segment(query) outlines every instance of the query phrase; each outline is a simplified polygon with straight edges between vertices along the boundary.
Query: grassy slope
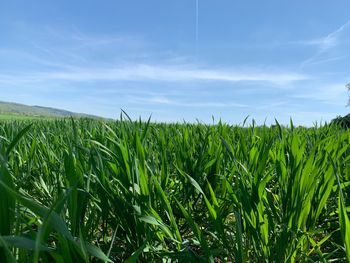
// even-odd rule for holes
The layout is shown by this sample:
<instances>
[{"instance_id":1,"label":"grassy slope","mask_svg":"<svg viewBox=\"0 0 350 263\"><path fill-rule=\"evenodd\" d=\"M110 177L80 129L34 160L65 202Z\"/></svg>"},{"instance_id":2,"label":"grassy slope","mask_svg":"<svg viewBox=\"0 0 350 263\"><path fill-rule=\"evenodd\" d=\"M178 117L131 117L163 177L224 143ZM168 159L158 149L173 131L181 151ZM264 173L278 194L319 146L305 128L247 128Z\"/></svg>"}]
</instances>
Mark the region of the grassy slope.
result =
<instances>
[{"instance_id":1,"label":"grassy slope","mask_svg":"<svg viewBox=\"0 0 350 263\"><path fill-rule=\"evenodd\" d=\"M15 103L4 102L0 102L0 119L10 119L17 118L21 119L26 118L26 116L31 118L43 116L48 117L71 117L69 116L78 117L87 117L98 118L95 116L84 114L74 113L69 111L58 109L46 107L36 106L31 106Z\"/></svg>"}]
</instances>

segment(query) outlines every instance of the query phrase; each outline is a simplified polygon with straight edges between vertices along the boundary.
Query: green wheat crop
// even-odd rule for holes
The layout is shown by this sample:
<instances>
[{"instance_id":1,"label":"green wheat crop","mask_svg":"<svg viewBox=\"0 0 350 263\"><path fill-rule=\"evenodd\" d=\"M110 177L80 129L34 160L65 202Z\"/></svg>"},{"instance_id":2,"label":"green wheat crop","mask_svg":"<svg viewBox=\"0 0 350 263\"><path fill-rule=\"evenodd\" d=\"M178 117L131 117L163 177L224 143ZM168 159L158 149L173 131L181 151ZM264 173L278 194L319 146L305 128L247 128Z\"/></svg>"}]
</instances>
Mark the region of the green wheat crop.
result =
<instances>
[{"instance_id":1,"label":"green wheat crop","mask_svg":"<svg viewBox=\"0 0 350 263\"><path fill-rule=\"evenodd\" d=\"M231 262L350 262L350 132L334 126L308 128L282 127L277 123L272 127L241 127L222 124L215 125L193 124L157 124L150 122L124 120L109 122L84 119L46 120L1 120L0 125L0 262Z\"/></svg>"}]
</instances>

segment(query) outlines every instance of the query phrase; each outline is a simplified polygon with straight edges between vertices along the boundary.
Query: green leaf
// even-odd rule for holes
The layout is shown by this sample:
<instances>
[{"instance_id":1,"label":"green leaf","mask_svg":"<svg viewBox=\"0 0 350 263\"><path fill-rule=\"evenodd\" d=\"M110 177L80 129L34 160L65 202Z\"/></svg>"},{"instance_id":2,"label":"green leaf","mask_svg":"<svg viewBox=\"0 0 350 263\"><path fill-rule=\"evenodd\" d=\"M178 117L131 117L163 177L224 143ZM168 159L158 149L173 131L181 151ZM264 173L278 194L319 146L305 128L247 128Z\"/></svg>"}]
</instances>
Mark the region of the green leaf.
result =
<instances>
[{"instance_id":1,"label":"green leaf","mask_svg":"<svg viewBox=\"0 0 350 263\"><path fill-rule=\"evenodd\" d=\"M32 126L34 124L31 124L27 126L19 132L16 136L11 142L9 146L7 148L6 155L7 157L20 140L29 130Z\"/></svg>"},{"instance_id":2,"label":"green leaf","mask_svg":"<svg viewBox=\"0 0 350 263\"><path fill-rule=\"evenodd\" d=\"M52 251L54 250L44 245L40 245L37 249L36 245L36 241L25 237L19 236L2 236L2 238L9 246L13 246L17 248L27 249L28 250L32 250L39 249L39 251Z\"/></svg>"},{"instance_id":3,"label":"green leaf","mask_svg":"<svg viewBox=\"0 0 350 263\"><path fill-rule=\"evenodd\" d=\"M143 245L134 252L133 253L128 259L123 262L125 263L136 263L139 257L143 251L146 246L147 243L145 242Z\"/></svg>"}]
</instances>

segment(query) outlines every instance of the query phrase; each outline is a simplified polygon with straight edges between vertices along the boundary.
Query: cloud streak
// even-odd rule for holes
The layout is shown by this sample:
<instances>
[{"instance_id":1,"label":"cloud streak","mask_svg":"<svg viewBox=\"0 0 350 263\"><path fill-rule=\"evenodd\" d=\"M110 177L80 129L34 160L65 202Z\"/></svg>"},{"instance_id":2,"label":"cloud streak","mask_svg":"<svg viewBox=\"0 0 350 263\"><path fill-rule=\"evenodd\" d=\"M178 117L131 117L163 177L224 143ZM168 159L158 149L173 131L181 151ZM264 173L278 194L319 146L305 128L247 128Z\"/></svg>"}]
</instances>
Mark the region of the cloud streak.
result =
<instances>
[{"instance_id":1,"label":"cloud streak","mask_svg":"<svg viewBox=\"0 0 350 263\"><path fill-rule=\"evenodd\" d=\"M41 72L26 73L13 75L0 75L0 83L14 83L18 82L20 84L53 81L91 82L92 81L146 81L169 82L193 82L210 81L235 83L236 82L264 82L276 84L286 84L297 81L309 79L309 77L303 74L292 72L275 72L255 70L245 70L213 69L207 68L201 69L185 65L172 66L136 64L135 65L123 66L112 68L83 68L79 67L68 70Z\"/></svg>"},{"instance_id":2,"label":"cloud streak","mask_svg":"<svg viewBox=\"0 0 350 263\"><path fill-rule=\"evenodd\" d=\"M290 97L292 97L300 99L315 100L328 104L341 105L346 103L346 99L342 102L342 98L347 98L346 97L346 91L345 84L343 83L330 83L332 84L324 85L320 85L320 87L315 87L317 88L310 91L310 89L305 89L305 91L294 94Z\"/></svg>"},{"instance_id":3,"label":"cloud streak","mask_svg":"<svg viewBox=\"0 0 350 263\"><path fill-rule=\"evenodd\" d=\"M201 108L205 107L216 108L246 108L250 107L250 105L238 103L234 103L214 102L204 102L200 103L196 102L187 102L166 98L168 97L160 96L154 96L152 97L147 98L139 97L132 97L131 96L130 101L134 103L147 104L158 104L169 106L187 107L194 108Z\"/></svg>"},{"instance_id":4,"label":"cloud streak","mask_svg":"<svg viewBox=\"0 0 350 263\"><path fill-rule=\"evenodd\" d=\"M173 50L170 42L149 42L141 36L130 36L116 35L114 31L101 36L88 32L57 30L53 27L24 34L22 47L0 45L0 89L3 99L33 104L51 105L76 111L111 116L121 108L136 116L156 111L155 118L168 119L188 119L199 117L204 119L212 115L219 115L227 119L238 119L243 115L256 116L263 120L268 115L288 120L290 114L304 118L319 118L324 113L318 113L315 107L325 107L332 112L341 112L346 97L346 91L342 82L345 78L343 72L334 72L345 67L324 68L325 64L335 61L343 63L349 55L345 53L347 42L347 34L350 23L349 21L333 32L320 38L313 38L303 41L280 42L266 41L267 54L255 42L240 42L239 47L221 48L226 42L220 42L220 49L209 50L212 54L206 58L203 54L200 60L193 57L193 41L190 51L185 48ZM300 67L302 61L311 51L314 55L304 62L307 68ZM244 47L251 45L250 53L244 53Z\"/></svg>"},{"instance_id":5,"label":"cloud streak","mask_svg":"<svg viewBox=\"0 0 350 263\"><path fill-rule=\"evenodd\" d=\"M349 20L334 31L330 33L326 36L325 37L309 41L309 43L318 47L317 53L306 60L302 62L302 67L312 64L319 64L330 61L342 59L346 57L345 55L325 58L322 58L322 55L333 49L339 45L340 43L340 37L343 32L344 31L349 28L350 28L350 20Z\"/></svg>"}]
</instances>

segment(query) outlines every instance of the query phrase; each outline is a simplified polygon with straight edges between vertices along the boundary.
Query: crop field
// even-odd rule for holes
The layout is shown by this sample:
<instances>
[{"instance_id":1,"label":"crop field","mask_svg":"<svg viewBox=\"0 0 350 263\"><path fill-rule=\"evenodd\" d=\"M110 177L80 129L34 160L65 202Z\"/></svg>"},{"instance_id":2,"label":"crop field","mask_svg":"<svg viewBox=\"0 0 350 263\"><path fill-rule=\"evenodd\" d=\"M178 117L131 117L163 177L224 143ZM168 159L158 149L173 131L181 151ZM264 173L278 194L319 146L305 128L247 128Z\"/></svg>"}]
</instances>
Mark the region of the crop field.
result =
<instances>
[{"instance_id":1,"label":"crop field","mask_svg":"<svg viewBox=\"0 0 350 263\"><path fill-rule=\"evenodd\" d=\"M42 119L42 117L21 115L9 114L1 114L0 112L0 121L7 120L37 120ZM47 120L47 117L46 118Z\"/></svg>"},{"instance_id":2,"label":"crop field","mask_svg":"<svg viewBox=\"0 0 350 263\"><path fill-rule=\"evenodd\" d=\"M334 126L308 128L282 127L277 123L272 127L248 125L244 128L220 123L216 125L192 124L156 124L151 122L131 121L126 118L119 121L102 121L83 119L21 120L0 120L0 262L179 262L350 262L350 132Z\"/></svg>"}]
</instances>

